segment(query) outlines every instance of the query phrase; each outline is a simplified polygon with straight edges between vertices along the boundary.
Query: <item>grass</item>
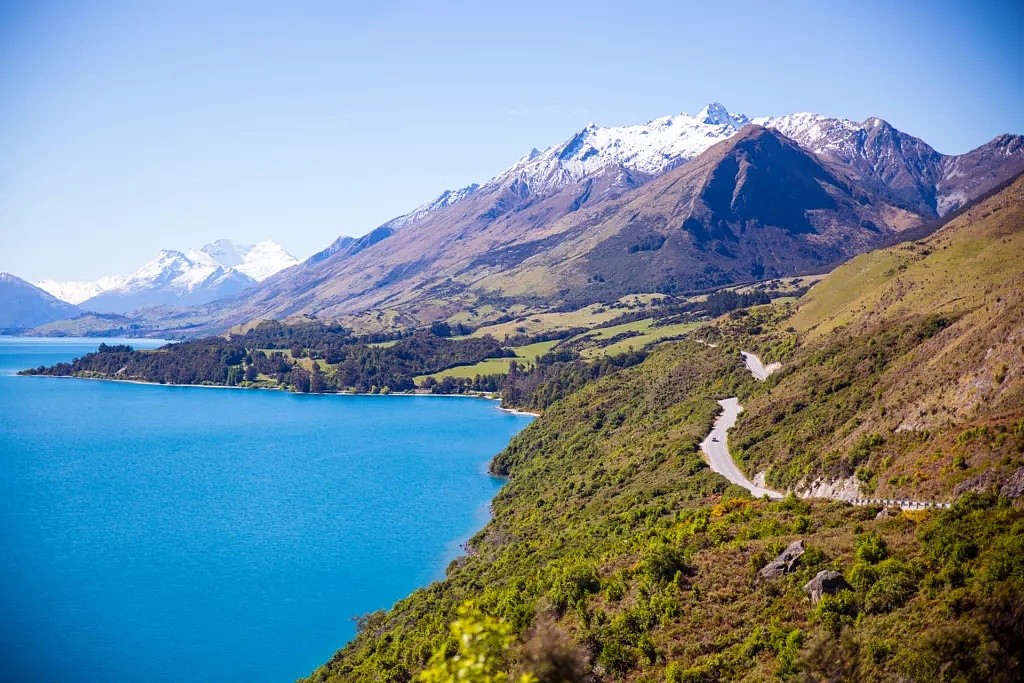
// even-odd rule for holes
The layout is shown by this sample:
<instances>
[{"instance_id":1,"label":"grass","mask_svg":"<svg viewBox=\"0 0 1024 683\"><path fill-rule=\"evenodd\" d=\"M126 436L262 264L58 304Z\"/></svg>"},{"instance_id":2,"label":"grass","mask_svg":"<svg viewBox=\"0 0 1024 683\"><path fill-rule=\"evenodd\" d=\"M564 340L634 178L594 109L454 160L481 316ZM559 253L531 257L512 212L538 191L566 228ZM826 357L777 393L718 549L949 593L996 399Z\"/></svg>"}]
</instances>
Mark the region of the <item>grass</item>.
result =
<instances>
[{"instance_id":1,"label":"grass","mask_svg":"<svg viewBox=\"0 0 1024 683\"><path fill-rule=\"evenodd\" d=\"M700 323L686 323L654 327L655 319L651 318L582 333L574 337L570 341L598 341L607 340L626 332L636 332L640 334L604 347L595 346L582 349L581 354L584 358L592 360L607 355L614 355L626 352L631 348L638 349L661 340L686 334L699 327ZM489 359L470 365L458 366L431 375L439 381L446 377L459 378L471 378L493 374L506 374L512 361L522 364L535 363L537 358L551 350L559 341L551 340L520 347L511 347L516 354L514 358L503 358ZM416 384L421 384L429 375L415 377Z\"/></svg>"},{"instance_id":2,"label":"grass","mask_svg":"<svg viewBox=\"0 0 1024 683\"><path fill-rule=\"evenodd\" d=\"M620 334L631 332L640 333L604 347L595 345L588 348L582 348L581 355L585 358L591 359L623 353L631 349L640 349L648 345L664 339L686 334L699 327L700 323L684 323L655 327L655 319L649 318L618 325L580 334L572 340L576 341L585 340L602 341L611 339Z\"/></svg>"},{"instance_id":3,"label":"grass","mask_svg":"<svg viewBox=\"0 0 1024 683\"><path fill-rule=\"evenodd\" d=\"M476 330L472 335L478 337L489 334L500 340L508 336L514 336L518 334L534 335L542 333L581 327L594 328L638 307L645 307L658 295L641 294L627 296L610 305L594 304L574 311L525 314L512 321L484 326Z\"/></svg>"},{"instance_id":4,"label":"grass","mask_svg":"<svg viewBox=\"0 0 1024 683\"><path fill-rule=\"evenodd\" d=\"M1020 276L1020 258L1024 251L1024 234L1018 229L1024 220L1024 208L1006 198L1024 190L1024 181L1020 180L1007 191L991 198L949 223L926 240L904 244L858 256L840 267L809 291L791 323L798 330L816 338L852 321L872 321L881 317L892 319L924 313L958 313L976 306L997 289L1005 288Z\"/></svg>"},{"instance_id":5,"label":"grass","mask_svg":"<svg viewBox=\"0 0 1024 683\"><path fill-rule=\"evenodd\" d=\"M446 377L459 378L473 378L478 375L507 374L510 364L514 361L523 364L533 364L537 358L551 349L558 341L552 340L519 347L513 347L512 349L517 355L513 357L488 359L471 365L458 366L431 375L437 380L441 380ZM420 375L413 380L420 385L429 375Z\"/></svg>"}]
</instances>

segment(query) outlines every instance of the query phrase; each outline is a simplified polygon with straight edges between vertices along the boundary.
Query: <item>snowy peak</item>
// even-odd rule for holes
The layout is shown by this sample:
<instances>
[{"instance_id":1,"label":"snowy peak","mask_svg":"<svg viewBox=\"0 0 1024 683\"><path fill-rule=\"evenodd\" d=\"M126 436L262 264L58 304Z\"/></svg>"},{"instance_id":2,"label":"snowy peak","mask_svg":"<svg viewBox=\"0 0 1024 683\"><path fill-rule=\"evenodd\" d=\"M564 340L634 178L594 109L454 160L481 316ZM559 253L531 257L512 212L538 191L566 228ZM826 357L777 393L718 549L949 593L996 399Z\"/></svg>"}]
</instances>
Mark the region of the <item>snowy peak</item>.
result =
<instances>
[{"instance_id":1,"label":"snowy peak","mask_svg":"<svg viewBox=\"0 0 1024 683\"><path fill-rule=\"evenodd\" d=\"M706 106L699 112L695 118L700 122L709 125L719 126L724 125L729 126L737 130L750 122L749 118L742 114L734 115L730 114L726 108L719 102L712 102Z\"/></svg>"},{"instance_id":2,"label":"snowy peak","mask_svg":"<svg viewBox=\"0 0 1024 683\"><path fill-rule=\"evenodd\" d=\"M227 239L220 239L196 249L185 251L166 249L160 251L157 257L143 265L127 277L111 276L85 282L79 281L66 282L47 280L37 283L41 289L69 303L82 304L84 308L101 312L123 312L145 305L178 305L203 303L237 292L297 263L295 258L274 241L267 240L251 245L241 245Z\"/></svg>"},{"instance_id":3,"label":"snowy peak","mask_svg":"<svg viewBox=\"0 0 1024 683\"><path fill-rule=\"evenodd\" d=\"M577 181L586 176L610 167L618 167L650 176L657 175L697 156L713 145L733 135L750 121L747 116L730 114L721 103L711 103L695 117L685 113L654 119L644 124L608 127L589 124L565 142L540 152L535 150L484 186L520 181L533 193L545 192L565 183Z\"/></svg>"},{"instance_id":4,"label":"snowy peak","mask_svg":"<svg viewBox=\"0 0 1024 683\"><path fill-rule=\"evenodd\" d=\"M259 282L284 269L298 263L297 259L287 252L278 244L271 240L265 240L254 245L238 245L227 239L221 239L206 245L196 250L190 250L187 255L193 262L211 266L219 266L229 269L234 269Z\"/></svg>"},{"instance_id":5,"label":"snowy peak","mask_svg":"<svg viewBox=\"0 0 1024 683\"><path fill-rule=\"evenodd\" d=\"M73 304L78 304L91 298L105 291L116 288L125 282L126 278L121 276L108 276L89 281L67 281L43 280L32 284L61 300Z\"/></svg>"}]
</instances>

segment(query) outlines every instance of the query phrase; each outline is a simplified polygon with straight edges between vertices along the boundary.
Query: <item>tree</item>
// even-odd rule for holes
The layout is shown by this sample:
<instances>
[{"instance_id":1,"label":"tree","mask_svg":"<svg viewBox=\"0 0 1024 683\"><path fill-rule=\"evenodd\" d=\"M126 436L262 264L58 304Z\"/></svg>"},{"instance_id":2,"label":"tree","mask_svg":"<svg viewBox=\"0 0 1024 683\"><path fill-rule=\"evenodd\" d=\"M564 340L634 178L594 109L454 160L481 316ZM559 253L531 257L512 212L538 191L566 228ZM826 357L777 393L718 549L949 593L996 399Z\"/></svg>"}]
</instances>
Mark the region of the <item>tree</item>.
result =
<instances>
[{"instance_id":1,"label":"tree","mask_svg":"<svg viewBox=\"0 0 1024 683\"><path fill-rule=\"evenodd\" d=\"M515 678L507 671L512 648L516 640L509 625L495 618L483 614L469 601L458 608L458 617L450 626L451 637L456 641L456 651L449 653L449 645L442 645L436 649L426 668L419 676L420 683L536 683L537 679L531 674L523 674Z\"/></svg>"},{"instance_id":2,"label":"tree","mask_svg":"<svg viewBox=\"0 0 1024 683\"><path fill-rule=\"evenodd\" d=\"M325 391L327 387L326 381L319 362L314 361L312 365L312 371L310 377L310 391L314 393L321 393Z\"/></svg>"}]
</instances>

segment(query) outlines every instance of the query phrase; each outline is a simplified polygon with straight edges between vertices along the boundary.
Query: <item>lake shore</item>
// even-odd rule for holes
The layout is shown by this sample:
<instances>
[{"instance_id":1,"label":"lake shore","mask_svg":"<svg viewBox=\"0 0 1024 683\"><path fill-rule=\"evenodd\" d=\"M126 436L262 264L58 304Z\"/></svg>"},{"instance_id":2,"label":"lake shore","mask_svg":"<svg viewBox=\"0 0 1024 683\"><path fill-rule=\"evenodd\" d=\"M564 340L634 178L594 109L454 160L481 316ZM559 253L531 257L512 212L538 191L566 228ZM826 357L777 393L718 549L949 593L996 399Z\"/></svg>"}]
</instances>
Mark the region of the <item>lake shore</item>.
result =
<instances>
[{"instance_id":1,"label":"lake shore","mask_svg":"<svg viewBox=\"0 0 1024 683\"><path fill-rule=\"evenodd\" d=\"M396 392L380 393L339 391L341 392L292 392L280 387L246 386L231 386L211 384L184 384L162 383L136 379L121 379L110 377L75 376L63 375L21 375L16 372L16 376L31 377L40 377L56 379L87 380L164 387L181 387L211 389L244 390L248 391L257 390L280 392L300 395L319 396L359 396L457 398L478 399L498 402L498 410L514 415L540 417L540 413L513 408L506 408L501 405L502 399L483 392L469 392L461 394L437 394L422 390L407 392Z\"/></svg>"}]
</instances>

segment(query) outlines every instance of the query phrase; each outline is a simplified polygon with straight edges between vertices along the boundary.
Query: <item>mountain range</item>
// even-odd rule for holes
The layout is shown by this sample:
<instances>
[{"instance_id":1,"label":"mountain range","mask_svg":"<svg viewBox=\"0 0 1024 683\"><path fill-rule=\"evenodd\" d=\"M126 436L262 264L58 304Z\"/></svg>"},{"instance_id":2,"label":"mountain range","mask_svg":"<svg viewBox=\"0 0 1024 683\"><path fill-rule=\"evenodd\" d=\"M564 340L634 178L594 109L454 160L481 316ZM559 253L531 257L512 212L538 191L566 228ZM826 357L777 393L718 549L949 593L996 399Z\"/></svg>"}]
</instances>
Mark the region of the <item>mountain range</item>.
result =
<instances>
[{"instance_id":1,"label":"mountain range","mask_svg":"<svg viewBox=\"0 0 1024 683\"><path fill-rule=\"evenodd\" d=\"M151 329L184 336L217 332L258 319L309 316L338 320L364 331L417 326L446 319L477 325L511 314L608 301L631 292L690 293L742 282L826 270L862 251L928 230L929 225L1024 171L1024 136L1006 134L964 154L950 156L874 117L858 122L809 113L752 118L712 102L695 115L681 114L623 127L586 126L563 143L532 152L489 180L441 193L437 198L356 238L344 236L303 263L257 279L229 259L167 251L119 286L82 301L84 309L120 313L148 306L173 306L131 314Z\"/></svg>"},{"instance_id":2,"label":"mountain range","mask_svg":"<svg viewBox=\"0 0 1024 683\"><path fill-rule=\"evenodd\" d=\"M74 317L82 313L79 308L57 298L28 282L8 273L0 273L0 331L15 331L29 329L56 320Z\"/></svg>"},{"instance_id":3,"label":"mountain range","mask_svg":"<svg viewBox=\"0 0 1024 683\"><path fill-rule=\"evenodd\" d=\"M486 182L442 193L436 199L357 238L342 237L299 267L280 273L242 294L167 318L166 325L187 327L199 321L207 332L258 319L308 315L342 319L364 329L415 325L456 316L477 324L507 313L514 307L531 310L603 301L631 292L693 292L739 282L826 269L854 255L947 214L1024 170L1024 136L1003 135L964 155L945 155L876 117L858 122L806 113L753 119L713 102L694 116L683 114L656 119L643 125L616 127L587 126L561 144L530 154Z\"/></svg>"},{"instance_id":4,"label":"mountain range","mask_svg":"<svg viewBox=\"0 0 1024 683\"><path fill-rule=\"evenodd\" d=\"M40 288L69 303L80 304L83 309L103 313L123 313L146 306L202 304L237 293L298 262L277 243L269 240L252 245L239 245L227 239L222 239L189 251L162 250L157 258L145 264L128 276L109 276L86 282L46 280L35 284Z\"/></svg>"}]
</instances>

